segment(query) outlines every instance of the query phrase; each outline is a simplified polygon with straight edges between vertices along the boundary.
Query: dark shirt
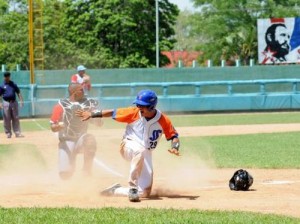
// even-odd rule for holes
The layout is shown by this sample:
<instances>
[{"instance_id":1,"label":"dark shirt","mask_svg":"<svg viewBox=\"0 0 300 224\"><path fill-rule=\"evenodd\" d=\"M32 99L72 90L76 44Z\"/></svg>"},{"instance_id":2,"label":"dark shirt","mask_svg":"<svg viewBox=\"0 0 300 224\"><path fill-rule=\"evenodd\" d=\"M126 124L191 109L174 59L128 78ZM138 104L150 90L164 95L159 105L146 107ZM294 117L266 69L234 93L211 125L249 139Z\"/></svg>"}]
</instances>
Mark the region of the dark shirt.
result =
<instances>
[{"instance_id":1,"label":"dark shirt","mask_svg":"<svg viewBox=\"0 0 300 224\"><path fill-rule=\"evenodd\" d=\"M20 92L20 90L18 86L12 81L10 81L7 83L4 81L2 85L0 87L0 95L2 95L4 100L7 101L15 101L16 99L16 93L19 94Z\"/></svg>"}]
</instances>

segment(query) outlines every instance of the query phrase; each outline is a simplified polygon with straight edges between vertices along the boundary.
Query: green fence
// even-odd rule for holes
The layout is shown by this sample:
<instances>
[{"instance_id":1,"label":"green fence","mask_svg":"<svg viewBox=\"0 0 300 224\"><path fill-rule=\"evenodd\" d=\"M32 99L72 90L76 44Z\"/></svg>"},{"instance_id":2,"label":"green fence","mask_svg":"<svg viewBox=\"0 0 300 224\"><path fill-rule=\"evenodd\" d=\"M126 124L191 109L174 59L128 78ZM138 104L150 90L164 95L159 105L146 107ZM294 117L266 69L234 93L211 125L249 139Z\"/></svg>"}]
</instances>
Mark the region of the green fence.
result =
<instances>
[{"instance_id":1,"label":"green fence","mask_svg":"<svg viewBox=\"0 0 300 224\"><path fill-rule=\"evenodd\" d=\"M159 108L165 111L179 112L196 111L214 111L243 110L243 111L262 110L299 109L298 101L298 79L300 79L300 65L288 65L286 66L264 66L242 67L218 67L204 68L144 69L108 69L96 70L88 69L87 72L91 77L92 83L92 89L88 97L99 99L103 108L113 108L131 105L135 95L140 89L150 88L157 92L159 99ZM36 84L32 85L29 84L30 77L28 71L12 72L12 80L16 82L21 88L25 101L25 105L20 114L22 117L41 116L47 116L51 113L53 105L58 102L58 99L63 98L67 96L67 85L69 84L71 75L77 72L74 70L55 70L53 71L36 71L35 76Z\"/></svg>"},{"instance_id":2,"label":"green fence","mask_svg":"<svg viewBox=\"0 0 300 224\"><path fill-rule=\"evenodd\" d=\"M227 111L276 110L291 110L300 108L300 96L298 88L300 79L275 79L273 80L250 80L187 82L147 82L104 84L94 84L93 89L97 96L92 98L99 100L102 109L125 107L131 105L138 91L146 88L150 88L156 91L159 99L158 108L164 111L177 112L223 111ZM59 99L67 96L67 89L68 85L20 85L21 91L26 93L25 104L21 111L21 117L49 116L53 107ZM201 90L209 87L218 87L224 89L224 93L215 93L211 94ZM273 85L284 85L287 89L283 91L269 92L267 87ZM258 91L245 93L240 91L237 87L243 85L252 87ZM177 89L177 94L171 93L173 89ZM190 93L186 93L186 89L190 89Z\"/></svg>"},{"instance_id":3,"label":"green fence","mask_svg":"<svg viewBox=\"0 0 300 224\"><path fill-rule=\"evenodd\" d=\"M164 68L156 69L103 69L100 70L88 69L87 72L91 77L93 84L116 83L147 82L176 82L180 81L184 82L207 81L232 80L244 80L267 79L281 79L300 78L300 65L290 65L282 66L276 66L230 67L192 68L180 68L168 69ZM35 76L36 84L41 85L55 85L68 84L70 81L70 76L77 72L74 70L48 70L46 71L36 71ZM30 82L29 71L12 72L12 79L19 84L29 84Z\"/></svg>"}]
</instances>

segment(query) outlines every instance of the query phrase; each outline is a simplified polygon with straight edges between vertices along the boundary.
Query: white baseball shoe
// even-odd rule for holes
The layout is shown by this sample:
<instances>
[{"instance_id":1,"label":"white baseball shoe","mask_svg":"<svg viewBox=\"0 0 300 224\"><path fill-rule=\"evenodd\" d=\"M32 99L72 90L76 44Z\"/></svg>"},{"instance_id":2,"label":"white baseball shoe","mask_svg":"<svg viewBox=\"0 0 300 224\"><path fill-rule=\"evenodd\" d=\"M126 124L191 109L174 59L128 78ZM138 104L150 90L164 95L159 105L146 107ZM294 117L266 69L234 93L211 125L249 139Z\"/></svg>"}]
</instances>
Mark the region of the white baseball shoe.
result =
<instances>
[{"instance_id":1,"label":"white baseball shoe","mask_svg":"<svg viewBox=\"0 0 300 224\"><path fill-rule=\"evenodd\" d=\"M118 183L116 183L111 186L100 192L100 195L105 196L110 196L114 195L114 191L118 188L122 186Z\"/></svg>"},{"instance_id":2,"label":"white baseball shoe","mask_svg":"<svg viewBox=\"0 0 300 224\"><path fill-rule=\"evenodd\" d=\"M140 200L139 198L138 189L134 187L133 187L129 189L128 198L129 196L129 201L132 202L139 202Z\"/></svg>"}]
</instances>

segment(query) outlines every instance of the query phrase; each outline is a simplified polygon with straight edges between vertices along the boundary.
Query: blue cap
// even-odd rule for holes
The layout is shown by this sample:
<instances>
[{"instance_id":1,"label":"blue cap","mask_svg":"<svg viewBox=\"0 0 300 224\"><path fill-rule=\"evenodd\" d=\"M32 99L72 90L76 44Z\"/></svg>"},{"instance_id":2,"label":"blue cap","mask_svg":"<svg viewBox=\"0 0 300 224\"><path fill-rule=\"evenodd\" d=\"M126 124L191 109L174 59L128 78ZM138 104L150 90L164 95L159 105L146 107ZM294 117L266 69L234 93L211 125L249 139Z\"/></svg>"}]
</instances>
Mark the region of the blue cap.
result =
<instances>
[{"instance_id":1,"label":"blue cap","mask_svg":"<svg viewBox=\"0 0 300 224\"><path fill-rule=\"evenodd\" d=\"M83 66L83 65L79 65L77 68L77 71L83 71L87 69Z\"/></svg>"},{"instance_id":2,"label":"blue cap","mask_svg":"<svg viewBox=\"0 0 300 224\"><path fill-rule=\"evenodd\" d=\"M137 95L137 96L133 103L134 104L145 106L151 106L155 108L155 107L157 103L157 96L155 92L151 90L141 90Z\"/></svg>"}]
</instances>

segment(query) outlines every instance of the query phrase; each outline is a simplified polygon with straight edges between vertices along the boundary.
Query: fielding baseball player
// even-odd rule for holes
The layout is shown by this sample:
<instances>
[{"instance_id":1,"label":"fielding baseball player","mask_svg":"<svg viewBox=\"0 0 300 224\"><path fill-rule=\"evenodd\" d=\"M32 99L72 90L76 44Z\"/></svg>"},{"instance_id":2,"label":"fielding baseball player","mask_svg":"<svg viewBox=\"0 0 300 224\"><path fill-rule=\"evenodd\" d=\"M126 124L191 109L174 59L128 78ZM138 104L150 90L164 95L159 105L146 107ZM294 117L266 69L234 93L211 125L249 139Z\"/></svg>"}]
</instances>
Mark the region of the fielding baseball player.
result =
<instances>
[{"instance_id":1,"label":"fielding baseball player","mask_svg":"<svg viewBox=\"0 0 300 224\"><path fill-rule=\"evenodd\" d=\"M153 180L152 151L156 148L163 133L167 140L171 140L171 149L167 150L172 154L179 155L179 141L178 134L168 117L156 108L157 102L157 98L156 93L151 90L141 90L133 103L137 106L133 107L105 110L94 112L90 112L82 110L77 111L76 115L81 117L83 121L90 118L103 117L111 117L117 121L127 123L126 129L120 148L120 153L124 159L130 161L130 166L129 187L123 187L119 184L115 184L100 193L103 195L124 195L129 196L129 201L139 201L139 197L146 197L150 196Z\"/></svg>"},{"instance_id":2,"label":"fielding baseball player","mask_svg":"<svg viewBox=\"0 0 300 224\"><path fill-rule=\"evenodd\" d=\"M90 76L86 74L85 70L87 69L82 65L80 65L77 67L77 71L78 73L71 76L71 83L78 83L82 85L84 90L84 94L87 96L89 91L91 90L91 85Z\"/></svg>"},{"instance_id":3,"label":"fielding baseball player","mask_svg":"<svg viewBox=\"0 0 300 224\"><path fill-rule=\"evenodd\" d=\"M76 157L78 153L83 153L84 159L83 170L84 174L89 175L91 174L93 161L97 147L95 137L92 135L87 133L88 123L82 122L78 116L75 116L75 112L79 109L86 111L92 111L98 109L98 102L94 100L85 98L82 85L78 84L70 84L68 88L69 94L69 98L59 100L58 104L54 106L52 115L50 120L51 130L54 132L58 132L59 142L59 174L62 179L69 179L73 174L75 167ZM101 118L96 124L101 125Z\"/></svg>"}]
</instances>

